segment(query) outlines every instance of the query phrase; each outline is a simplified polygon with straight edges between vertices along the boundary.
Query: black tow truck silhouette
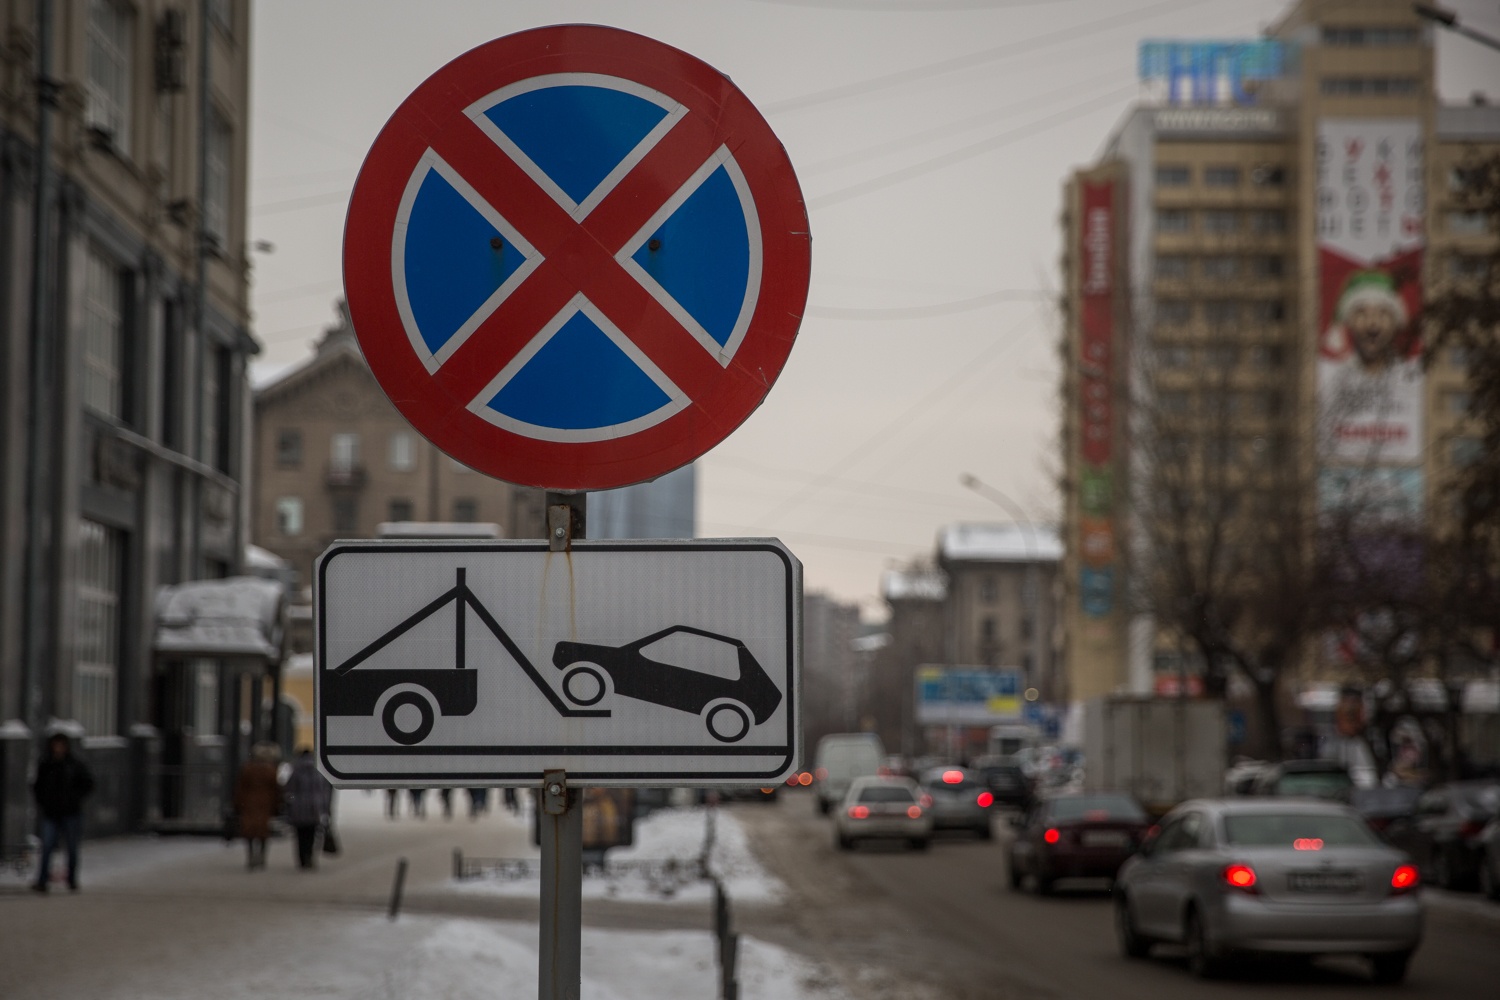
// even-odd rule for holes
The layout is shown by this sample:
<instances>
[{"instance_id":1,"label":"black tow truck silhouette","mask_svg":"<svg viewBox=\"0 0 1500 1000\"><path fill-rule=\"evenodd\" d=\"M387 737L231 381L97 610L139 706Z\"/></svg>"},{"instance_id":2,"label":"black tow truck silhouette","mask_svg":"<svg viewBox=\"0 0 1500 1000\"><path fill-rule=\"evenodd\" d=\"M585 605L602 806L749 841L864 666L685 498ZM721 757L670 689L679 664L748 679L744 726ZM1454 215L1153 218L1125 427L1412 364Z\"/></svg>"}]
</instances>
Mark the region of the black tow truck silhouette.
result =
<instances>
[{"instance_id":1,"label":"black tow truck silhouette","mask_svg":"<svg viewBox=\"0 0 1500 1000\"><path fill-rule=\"evenodd\" d=\"M720 742L736 742L771 715L782 701L781 693L741 640L688 626L673 626L619 648L564 640L555 644L553 664L564 672L562 686L568 700L562 699L467 585L465 568L456 568L455 585L321 676L321 692L325 716L379 716L386 734L399 745L418 745L430 735L437 716L467 716L478 704L478 671L466 665L466 613L472 611L562 717L610 717L610 709L593 707L611 693L702 716L709 733ZM453 667L401 667L357 669L374 655L451 604L455 615ZM731 646L736 653L740 676L731 679L649 659L641 651L659 640L680 633ZM402 714L401 709L409 706L416 711Z\"/></svg>"}]
</instances>

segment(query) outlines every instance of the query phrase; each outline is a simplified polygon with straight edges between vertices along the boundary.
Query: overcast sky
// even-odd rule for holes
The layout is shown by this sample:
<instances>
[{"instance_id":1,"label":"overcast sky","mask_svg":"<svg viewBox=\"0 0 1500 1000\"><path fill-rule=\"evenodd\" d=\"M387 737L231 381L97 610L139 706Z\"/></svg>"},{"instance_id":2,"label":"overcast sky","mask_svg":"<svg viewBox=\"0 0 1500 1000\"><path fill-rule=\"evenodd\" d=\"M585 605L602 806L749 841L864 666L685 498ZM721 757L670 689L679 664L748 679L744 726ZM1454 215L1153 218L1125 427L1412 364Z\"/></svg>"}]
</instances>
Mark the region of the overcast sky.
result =
<instances>
[{"instance_id":1,"label":"overcast sky","mask_svg":"<svg viewBox=\"0 0 1500 1000\"><path fill-rule=\"evenodd\" d=\"M1255 35L1290 5L1280 0L806 0L256 0L253 13L250 237L275 247L255 256L252 301L262 353L257 375L303 359L341 296L341 237L349 190L370 143L392 112L423 79L465 50L505 34L545 24L588 22L623 27L683 49L727 74L761 110L788 150L809 207L814 242L809 311L784 372L760 409L699 463L699 534L779 536L805 562L805 584L877 614L881 570L931 553L939 528L958 521L1009 521L1013 507L1040 521L1056 518L1058 330L1055 312L1061 184L1069 170L1092 160L1136 93L1136 45L1143 38L1239 38ZM1440 32L1439 91L1453 101L1485 87L1500 100L1500 54ZM1500 4L1493 0L1449 2L1471 26L1500 35ZM1001 492L1007 503L987 499L959 485L966 472Z\"/></svg>"}]
</instances>

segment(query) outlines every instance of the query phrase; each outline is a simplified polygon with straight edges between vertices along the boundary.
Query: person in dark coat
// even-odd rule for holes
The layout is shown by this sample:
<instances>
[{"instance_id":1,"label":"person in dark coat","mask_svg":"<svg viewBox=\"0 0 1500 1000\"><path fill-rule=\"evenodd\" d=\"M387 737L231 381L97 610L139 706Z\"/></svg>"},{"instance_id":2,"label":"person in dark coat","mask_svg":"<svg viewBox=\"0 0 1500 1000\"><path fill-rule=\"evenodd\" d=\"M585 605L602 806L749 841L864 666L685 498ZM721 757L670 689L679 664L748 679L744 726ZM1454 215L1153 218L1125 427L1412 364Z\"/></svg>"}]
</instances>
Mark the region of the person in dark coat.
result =
<instances>
[{"instance_id":1,"label":"person in dark coat","mask_svg":"<svg viewBox=\"0 0 1500 1000\"><path fill-rule=\"evenodd\" d=\"M237 778L233 796L234 807L238 820L238 834L246 839L247 847L247 867L252 870L264 868L266 863L266 847L272 818L282 811L282 790L278 780L278 749L275 743L259 743L252 750L251 759L244 764Z\"/></svg>"},{"instance_id":2,"label":"person in dark coat","mask_svg":"<svg viewBox=\"0 0 1500 1000\"><path fill-rule=\"evenodd\" d=\"M296 831L298 864L301 869L315 868L315 848L317 833L329 820L332 803L332 787L318 770L310 748L301 748L285 785L286 818Z\"/></svg>"},{"instance_id":3,"label":"person in dark coat","mask_svg":"<svg viewBox=\"0 0 1500 1000\"><path fill-rule=\"evenodd\" d=\"M65 846L67 861L67 881L70 891L78 891L79 846L81 838L83 801L94 789L94 779L88 767L71 753L71 742L65 734L57 733L49 738L45 755L38 765L32 789L42 820L42 850L37 878L32 887L36 892L48 892L52 855L60 839Z\"/></svg>"}]
</instances>

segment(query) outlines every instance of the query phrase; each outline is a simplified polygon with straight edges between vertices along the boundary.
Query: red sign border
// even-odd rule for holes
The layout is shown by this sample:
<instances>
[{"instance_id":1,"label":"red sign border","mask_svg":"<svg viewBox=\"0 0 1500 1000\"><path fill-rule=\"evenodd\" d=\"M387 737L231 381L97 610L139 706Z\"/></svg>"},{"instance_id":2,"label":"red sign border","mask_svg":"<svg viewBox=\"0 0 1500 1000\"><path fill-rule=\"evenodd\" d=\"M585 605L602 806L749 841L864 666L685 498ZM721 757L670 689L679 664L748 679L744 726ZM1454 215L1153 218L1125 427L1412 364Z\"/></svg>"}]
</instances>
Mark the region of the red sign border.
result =
<instances>
[{"instance_id":1,"label":"red sign border","mask_svg":"<svg viewBox=\"0 0 1500 1000\"><path fill-rule=\"evenodd\" d=\"M608 489L651 480L693 461L729 435L758 407L784 367L804 312L810 278L811 241L804 199L786 152L759 111L727 77L699 59L656 40L619 29L593 25L559 25L528 30L490 41L452 60L429 77L396 109L371 146L354 186L344 233L344 279L350 317L370 370L398 410L438 448L470 468L516 484L563 491ZM504 86L536 76L583 72L611 75L652 87L685 105L690 113L676 127L707 127L734 153L752 194L761 229L762 271L760 291L747 333L725 372L723 390L640 432L612 440L580 443L543 441L515 434L488 422L466 409L471 400L443 394L441 375L430 375L410 343L397 307L390 262L395 219L410 175L435 134L447 128L440 114L467 125L464 108Z\"/></svg>"}]
</instances>

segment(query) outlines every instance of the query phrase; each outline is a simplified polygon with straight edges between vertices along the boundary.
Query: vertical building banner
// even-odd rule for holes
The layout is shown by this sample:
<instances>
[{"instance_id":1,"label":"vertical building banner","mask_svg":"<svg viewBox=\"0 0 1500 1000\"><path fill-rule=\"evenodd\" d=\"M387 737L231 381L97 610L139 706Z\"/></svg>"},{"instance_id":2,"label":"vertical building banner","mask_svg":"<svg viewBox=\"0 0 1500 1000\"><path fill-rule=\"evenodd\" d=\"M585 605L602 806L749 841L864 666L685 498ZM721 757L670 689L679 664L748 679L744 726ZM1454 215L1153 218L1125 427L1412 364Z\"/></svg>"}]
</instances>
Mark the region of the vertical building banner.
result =
<instances>
[{"instance_id":1,"label":"vertical building banner","mask_svg":"<svg viewBox=\"0 0 1500 1000\"><path fill-rule=\"evenodd\" d=\"M1317 376L1320 445L1323 466L1375 468L1419 465L1423 448L1423 375L1420 362L1421 265L1424 242L1424 154L1420 122L1413 118L1327 119L1319 124L1317 147L1317 227L1320 301ZM1324 486L1328 499L1341 492Z\"/></svg>"},{"instance_id":2,"label":"vertical building banner","mask_svg":"<svg viewBox=\"0 0 1500 1000\"><path fill-rule=\"evenodd\" d=\"M1107 484L1113 455L1114 419L1113 380L1116 221L1114 212L1115 182L1101 181L1081 184L1080 251L1077 258L1081 263L1080 284L1079 392L1083 480ZM1088 617L1106 617L1113 609L1113 562L1115 550L1110 492L1108 486L1082 491L1081 542L1084 548L1080 584L1081 607Z\"/></svg>"}]
</instances>

